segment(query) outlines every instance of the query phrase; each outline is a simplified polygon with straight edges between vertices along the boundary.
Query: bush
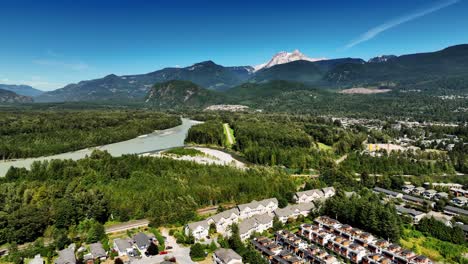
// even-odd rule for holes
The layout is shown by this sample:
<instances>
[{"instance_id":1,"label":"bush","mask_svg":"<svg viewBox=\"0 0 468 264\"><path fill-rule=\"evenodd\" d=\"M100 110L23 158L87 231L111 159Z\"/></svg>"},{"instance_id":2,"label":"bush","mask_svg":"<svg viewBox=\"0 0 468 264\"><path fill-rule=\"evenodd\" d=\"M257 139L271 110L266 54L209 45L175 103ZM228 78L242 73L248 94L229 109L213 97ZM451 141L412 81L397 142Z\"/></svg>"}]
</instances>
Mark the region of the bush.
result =
<instances>
[{"instance_id":1,"label":"bush","mask_svg":"<svg viewBox=\"0 0 468 264\"><path fill-rule=\"evenodd\" d=\"M190 257L194 260L202 260L206 257L204 248L200 243L196 243L190 247Z\"/></svg>"}]
</instances>

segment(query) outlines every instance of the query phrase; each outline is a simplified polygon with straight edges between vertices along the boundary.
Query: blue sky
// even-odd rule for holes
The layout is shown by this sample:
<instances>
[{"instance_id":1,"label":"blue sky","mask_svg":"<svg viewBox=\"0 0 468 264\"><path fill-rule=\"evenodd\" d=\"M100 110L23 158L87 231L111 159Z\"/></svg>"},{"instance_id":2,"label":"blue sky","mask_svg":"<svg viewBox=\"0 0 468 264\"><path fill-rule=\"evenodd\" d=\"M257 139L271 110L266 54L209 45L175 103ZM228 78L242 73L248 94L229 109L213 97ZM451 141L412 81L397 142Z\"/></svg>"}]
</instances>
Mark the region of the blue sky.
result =
<instances>
[{"instance_id":1,"label":"blue sky","mask_svg":"<svg viewBox=\"0 0 468 264\"><path fill-rule=\"evenodd\" d=\"M0 83L28 84L46 90L60 88L69 83L101 77L111 73L119 75L151 72L165 67L186 66L205 60L212 60L221 65L255 65L266 61L278 51L299 49L310 57L358 57L366 59L381 54L403 54L438 50L451 45L468 43L468 0L354 1L226 1L189 1L169 0L163 1L121 0L107 1L53 0L41 1L4 0L0 2Z\"/></svg>"}]
</instances>

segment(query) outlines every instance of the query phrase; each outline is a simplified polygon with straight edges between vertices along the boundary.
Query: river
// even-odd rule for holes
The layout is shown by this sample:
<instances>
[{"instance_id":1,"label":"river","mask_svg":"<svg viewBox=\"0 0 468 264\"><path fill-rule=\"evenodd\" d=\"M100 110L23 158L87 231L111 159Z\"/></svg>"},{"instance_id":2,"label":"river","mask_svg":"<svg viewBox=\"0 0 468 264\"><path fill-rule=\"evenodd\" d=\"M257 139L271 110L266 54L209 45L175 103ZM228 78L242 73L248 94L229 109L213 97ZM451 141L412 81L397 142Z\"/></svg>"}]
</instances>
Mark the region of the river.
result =
<instances>
[{"instance_id":1,"label":"river","mask_svg":"<svg viewBox=\"0 0 468 264\"><path fill-rule=\"evenodd\" d=\"M162 150L175 147L179 147L184 145L184 141L190 127L201 122L183 118L182 119L182 124L178 126L169 129L157 131L147 135L143 135L136 138L125 141L110 144L97 147L70 152L49 156L34 158L0 161L0 177L4 177L11 166L30 169L31 164L35 161L41 161L57 159L69 159L76 160L84 158L88 155L90 155L94 149L104 150L108 152L113 156L120 156L126 154L137 154Z\"/></svg>"}]
</instances>

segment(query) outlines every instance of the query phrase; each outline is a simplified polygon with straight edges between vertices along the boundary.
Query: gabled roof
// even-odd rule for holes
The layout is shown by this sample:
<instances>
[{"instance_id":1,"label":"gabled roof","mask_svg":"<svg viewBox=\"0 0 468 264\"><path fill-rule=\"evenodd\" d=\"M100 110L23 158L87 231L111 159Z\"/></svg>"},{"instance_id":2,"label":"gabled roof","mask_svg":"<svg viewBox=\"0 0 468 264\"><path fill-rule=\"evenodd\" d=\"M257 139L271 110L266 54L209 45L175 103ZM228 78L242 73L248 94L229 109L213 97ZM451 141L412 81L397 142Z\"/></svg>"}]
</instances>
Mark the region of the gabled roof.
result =
<instances>
[{"instance_id":1,"label":"gabled roof","mask_svg":"<svg viewBox=\"0 0 468 264\"><path fill-rule=\"evenodd\" d=\"M133 238L138 247L144 247L148 245L149 244L149 240L150 238L145 234L141 232L139 233L137 233Z\"/></svg>"},{"instance_id":2,"label":"gabled roof","mask_svg":"<svg viewBox=\"0 0 468 264\"><path fill-rule=\"evenodd\" d=\"M335 191L334 187L324 187L326 188L322 188L322 192L325 194L329 193L330 192L335 193Z\"/></svg>"},{"instance_id":3,"label":"gabled roof","mask_svg":"<svg viewBox=\"0 0 468 264\"><path fill-rule=\"evenodd\" d=\"M230 217L231 217L232 214L239 215L239 211L238 208L234 208L227 210L212 216L211 217L215 222L219 222L222 218L226 219Z\"/></svg>"},{"instance_id":4,"label":"gabled roof","mask_svg":"<svg viewBox=\"0 0 468 264\"><path fill-rule=\"evenodd\" d=\"M467 216L468 216L468 211L463 209L452 206L447 206L443 208L445 209L444 210L451 212L457 213L460 214Z\"/></svg>"},{"instance_id":5,"label":"gabled roof","mask_svg":"<svg viewBox=\"0 0 468 264\"><path fill-rule=\"evenodd\" d=\"M304 196L302 195L310 196L317 195L321 197L325 196L324 195L323 191L319 189L311 189L313 190L309 190L298 192L296 192L296 196L299 197Z\"/></svg>"},{"instance_id":6,"label":"gabled roof","mask_svg":"<svg viewBox=\"0 0 468 264\"><path fill-rule=\"evenodd\" d=\"M406 200L414 202L422 203L426 200L420 198L408 195L403 195L403 199Z\"/></svg>"},{"instance_id":7,"label":"gabled roof","mask_svg":"<svg viewBox=\"0 0 468 264\"><path fill-rule=\"evenodd\" d=\"M120 239L115 239L114 242L119 252L124 252L129 248L131 248L131 245L129 240L127 239L122 239L118 238Z\"/></svg>"},{"instance_id":8,"label":"gabled roof","mask_svg":"<svg viewBox=\"0 0 468 264\"><path fill-rule=\"evenodd\" d=\"M247 208L253 209L258 207L261 205L266 207L269 203L274 202L272 203L278 204L278 200L275 198L268 198L270 199L266 199L259 201L255 201L255 200L249 203L243 204L238 205L238 207L239 211L243 211L246 207Z\"/></svg>"},{"instance_id":9,"label":"gabled roof","mask_svg":"<svg viewBox=\"0 0 468 264\"><path fill-rule=\"evenodd\" d=\"M233 250L232 249L218 248L214 253L217 257L225 263L228 263L233 260L237 260L241 261L242 259L242 257Z\"/></svg>"},{"instance_id":10,"label":"gabled roof","mask_svg":"<svg viewBox=\"0 0 468 264\"><path fill-rule=\"evenodd\" d=\"M396 197L402 194L400 194L400 193L386 189L378 187L374 187L374 191L387 194L388 195L390 195Z\"/></svg>"},{"instance_id":11,"label":"gabled roof","mask_svg":"<svg viewBox=\"0 0 468 264\"><path fill-rule=\"evenodd\" d=\"M254 228L257 224L257 220L254 218L249 218L243 221L239 224L239 232L240 234L244 234L248 232L250 230Z\"/></svg>"},{"instance_id":12,"label":"gabled roof","mask_svg":"<svg viewBox=\"0 0 468 264\"><path fill-rule=\"evenodd\" d=\"M73 246L59 251L59 257L55 260L55 264L76 264L76 259Z\"/></svg>"},{"instance_id":13,"label":"gabled roof","mask_svg":"<svg viewBox=\"0 0 468 264\"><path fill-rule=\"evenodd\" d=\"M418 211L414 209L411 209L400 206L396 206L396 210L399 212L404 214L408 214L412 216L417 216L425 214L425 213Z\"/></svg>"},{"instance_id":14,"label":"gabled roof","mask_svg":"<svg viewBox=\"0 0 468 264\"><path fill-rule=\"evenodd\" d=\"M193 222L186 225L188 226L190 230L194 230L198 227L200 226L204 228L205 229L209 229L209 225L207 221L208 220L201 220L203 221Z\"/></svg>"},{"instance_id":15,"label":"gabled roof","mask_svg":"<svg viewBox=\"0 0 468 264\"><path fill-rule=\"evenodd\" d=\"M262 224L262 225L267 224L273 221L273 217L266 213L267 214L263 214L261 215L255 216L255 218L257 222L257 223Z\"/></svg>"},{"instance_id":16,"label":"gabled roof","mask_svg":"<svg viewBox=\"0 0 468 264\"><path fill-rule=\"evenodd\" d=\"M99 242L91 244L90 245L90 251L93 257L96 258L106 257L107 255L104 249L102 244Z\"/></svg>"}]
</instances>

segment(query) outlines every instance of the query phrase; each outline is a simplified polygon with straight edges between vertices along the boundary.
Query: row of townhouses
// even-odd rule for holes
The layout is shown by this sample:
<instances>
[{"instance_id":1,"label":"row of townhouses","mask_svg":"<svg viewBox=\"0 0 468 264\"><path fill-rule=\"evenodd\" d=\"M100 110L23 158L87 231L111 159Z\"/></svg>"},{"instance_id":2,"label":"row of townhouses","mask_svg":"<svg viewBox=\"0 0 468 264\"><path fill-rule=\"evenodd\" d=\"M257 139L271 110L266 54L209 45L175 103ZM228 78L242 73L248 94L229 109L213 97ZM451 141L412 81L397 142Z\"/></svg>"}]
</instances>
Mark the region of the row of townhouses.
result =
<instances>
[{"instance_id":1,"label":"row of townhouses","mask_svg":"<svg viewBox=\"0 0 468 264\"><path fill-rule=\"evenodd\" d=\"M409 250L402 249L399 245L391 243L383 239L378 239L371 234L345 224L342 224L336 220L325 216L322 216L315 219L313 224L303 224L300 228L300 234L309 241L326 248L354 263L374 264L379 263L406 264L432 264L431 260L425 256L416 254Z\"/></svg>"},{"instance_id":2,"label":"row of townhouses","mask_svg":"<svg viewBox=\"0 0 468 264\"><path fill-rule=\"evenodd\" d=\"M209 234L210 225L214 224L216 227L216 232L225 236L230 236L230 226L233 224L239 224L240 235L242 239L247 239L251 234L256 232L260 233L272 227L273 221L273 217L276 216L284 223L290 218L295 219L301 215L306 217L314 206L312 202L318 200L323 200L335 195L335 191L333 187L329 187L321 189L299 192L295 194L297 204L293 204L283 208L278 208L278 202L276 198L272 198L259 201L255 201L245 204L241 204L229 210L219 213L199 222L190 223L186 225L184 231L187 236L191 234L197 241L206 238Z\"/></svg>"}]
</instances>

